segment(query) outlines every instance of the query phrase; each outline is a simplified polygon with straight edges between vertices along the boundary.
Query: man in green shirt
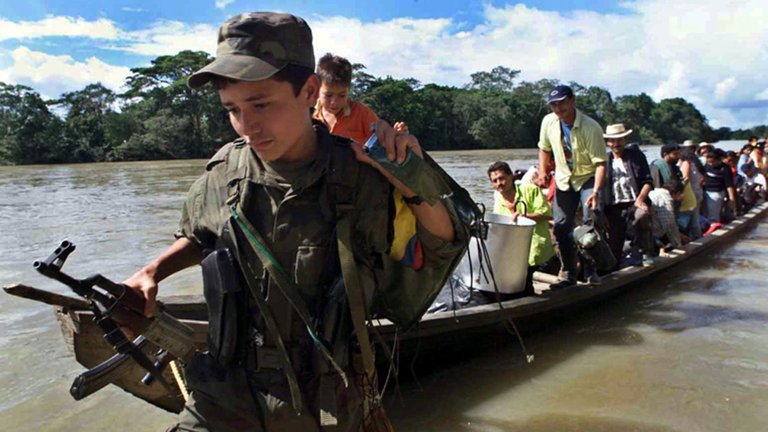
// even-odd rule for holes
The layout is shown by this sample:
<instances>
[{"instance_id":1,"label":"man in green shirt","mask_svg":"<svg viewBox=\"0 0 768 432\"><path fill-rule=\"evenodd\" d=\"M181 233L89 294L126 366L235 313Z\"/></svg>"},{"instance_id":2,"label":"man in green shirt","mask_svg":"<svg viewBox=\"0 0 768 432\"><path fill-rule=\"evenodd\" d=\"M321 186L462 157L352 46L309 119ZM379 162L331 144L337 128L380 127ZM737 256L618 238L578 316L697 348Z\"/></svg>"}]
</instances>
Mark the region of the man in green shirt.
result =
<instances>
[{"instance_id":1,"label":"man in green shirt","mask_svg":"<svg viewBox=\"0 0 768 432\"><path fill-rule=\"evenodd\" d=\"M551 285L550 289L560 289L572 285L576 282L577 255L573 235L573 230L579 203L582 204L585 222L590 214L586 209L597 209L599 204L598 194L604 184L606 156L601 126L594 120L575 108L575 95L570 87L561 84L550 91L546 99L553 112L544 117L540 130L539 151L539 167L547 167L554 156L556 189L553 209L554 217L554 233L560 252L561 263L560 282ZM595 267L589 260L581 260L586 282L593 284L600 283ZM538 178L538 186L545 187L548 183L548 176L543 172Z\"/></svg>"},{"instance_id":2,"label":"man in green shirt","mask_svg":"<svg viewBox=\"0 0 768 432\"><path fill-rule=\"evenodd\" d=\"M510 167L506 162L498 161L488 167L488 175L492 185L495 189L493 213L509 216L514 220L524 211L524 216L536 222L531 243L528 262L529 268L524 295L534 295L533 274L536 269L551 259L555 254L551 239L548 222L552 217L552 211L549 204L540 188L532 184L516 184Z\"/></svg>"}]
</instances>

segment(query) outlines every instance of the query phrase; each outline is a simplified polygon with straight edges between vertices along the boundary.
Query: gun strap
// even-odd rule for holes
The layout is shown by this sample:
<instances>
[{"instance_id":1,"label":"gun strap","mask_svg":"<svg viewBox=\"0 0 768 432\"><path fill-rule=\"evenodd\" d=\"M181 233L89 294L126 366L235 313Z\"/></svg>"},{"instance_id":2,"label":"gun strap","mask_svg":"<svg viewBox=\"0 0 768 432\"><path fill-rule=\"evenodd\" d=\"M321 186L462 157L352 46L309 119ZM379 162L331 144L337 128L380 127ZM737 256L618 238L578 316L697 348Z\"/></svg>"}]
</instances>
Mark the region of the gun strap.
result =
<instances>
[{"instance_id":1,"label":"gun strap","mask_svg":"<svg viewBox=\"0 0 768 432\"><path fill-rule=\"evenodd\" d=\"M303 410L303 401L297 377L284 342L280 334L274 317L261 290L256 281L258 280L256 276L246 260L240 259L240 266L243 272L252 297L254 299L264 321L268 331L273 335L280 354L280 358L283 364L283 370L286 376L288 383L292 401L292 407L297 414L301 414ZM237 245L237 240L236 235L233 230L229 230L233 242Z\"/></svg>"},{"instance_id":2,"label":"gun strap","mask_svg":"<svg viewBox=\"0 0 768 432\"><path fill-rule=\"evenodd\" d=\"M249 245L267 270L278 289L286 299L302 321L315 346L341 377L347 388L349 384L346 374L334 359L326 345L319 337L315 331L306 304L300 296L298 288L268 248L264 240L243 214L242 207L239 203L230 207L231 214L236 226L242 231ZM255 285L256 278L246 261L241 260L241 266L246 274L246 278L249 288L261 311L270 332L275 336L286 365L286 372L296 376L290 363L290 358L283 342L272 314L259 287ZM237 244L234 232L230 230L233 242Z\"/></svg>"},{"instance_id":3,"label":"gun strap","mask_svg":"<svg viewBox=\"0 0 768 432\"><path fill-rule=\"evenodd\" d=\"M373 373L375 364L367 326L367 308L362 285L352 249L352 218L353 206L350 204L336 203L337 230L337 238L340 262L352 320L354 329L357 336L365 371L369 375Z\"/></svg>"}]
</instances>

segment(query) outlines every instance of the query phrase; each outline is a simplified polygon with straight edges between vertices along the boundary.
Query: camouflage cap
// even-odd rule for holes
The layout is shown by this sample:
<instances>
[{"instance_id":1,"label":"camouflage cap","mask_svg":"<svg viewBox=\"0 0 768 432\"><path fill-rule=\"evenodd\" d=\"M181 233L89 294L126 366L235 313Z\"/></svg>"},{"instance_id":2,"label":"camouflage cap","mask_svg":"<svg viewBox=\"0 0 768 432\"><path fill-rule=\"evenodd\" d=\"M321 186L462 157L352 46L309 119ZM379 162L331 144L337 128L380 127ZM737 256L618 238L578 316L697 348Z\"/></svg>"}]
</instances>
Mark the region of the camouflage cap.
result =
<instances>
[{"instance_id":1,"label":"camouflage cap","mask_svg":"<svg viewBox=\"0 0 768 432\"><path fill-rule=\"evenodd\" d=\"M311 29L303 19L289 14L266 12L255 12L238 15L227 20L219 29L216 59L189 77L188 84L191 88L197 88L207 83L215 75L246 81L256 81L268 78L289 64L303 66L313 70L315 66Z\"/></svg>"}]
</instances>

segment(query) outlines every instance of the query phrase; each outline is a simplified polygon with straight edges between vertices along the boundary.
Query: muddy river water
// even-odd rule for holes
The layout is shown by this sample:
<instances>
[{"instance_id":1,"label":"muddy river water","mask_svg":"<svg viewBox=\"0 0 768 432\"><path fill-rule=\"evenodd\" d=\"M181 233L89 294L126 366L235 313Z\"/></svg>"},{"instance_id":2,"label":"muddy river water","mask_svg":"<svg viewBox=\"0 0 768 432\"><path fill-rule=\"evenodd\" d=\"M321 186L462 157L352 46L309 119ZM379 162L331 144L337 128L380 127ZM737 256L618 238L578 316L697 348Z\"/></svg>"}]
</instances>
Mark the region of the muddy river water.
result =
<instances>
[{"instance_id":1,"label":"muddy river water","mask_svg":"<svg viewBox=\"0 0 768 432\"><path fill-rule=\"evenodd\" d=\"M511 337L509 343L419 376L419 381L404 382L388 408L398 431L683 431L768 431L768 220L759 223L737 242L664 273L622 295L524 338L536 361L524 365L517 345ZM18 167L0 167L0 284L24 283L67 295L67 288L36 274L30 263L46 255L65 237L79 246L64 269L79 277L98 271L115 279L124 278L171 243L185 191L203 168L204 160ZM175 418L111 386L78 403L67 394L72 380L82 369L66 349L50 307L0 293L0 428L4 431L160 431ZM484 168L494 160L505 159L522 168L536 156L532 150L508 151L436 152L434 157L480 201L492 204ZM201 293L199 269L189 269L162 283L161 294Z\"/></svg>"}]
</instances>

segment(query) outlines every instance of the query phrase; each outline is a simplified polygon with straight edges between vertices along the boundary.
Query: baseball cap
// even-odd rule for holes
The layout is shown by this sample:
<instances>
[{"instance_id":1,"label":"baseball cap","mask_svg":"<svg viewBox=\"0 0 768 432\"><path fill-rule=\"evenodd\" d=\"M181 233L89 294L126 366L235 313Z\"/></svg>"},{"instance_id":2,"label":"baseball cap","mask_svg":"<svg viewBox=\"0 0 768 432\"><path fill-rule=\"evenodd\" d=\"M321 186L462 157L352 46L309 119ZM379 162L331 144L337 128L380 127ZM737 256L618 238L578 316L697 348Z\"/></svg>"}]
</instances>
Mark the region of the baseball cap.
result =
<instances>
[{"instance_id":1,"label":"baseball cap","mask_svg":"<svg viewBox=\"0 0 768 432\"><path fill-rule=\"evenodd\" d=\"M238 80L256 81L268 78L290 64L301 66L314 70L315 63L311 29L303 19L289 14L268 12L252 12L238 15L227 20L221 25L218 35L218 43L215 60L191 75L187 82L190 88L197 88L209 82L213 76L221 76Z\"/></svg>"},{"instance_id":2,"label":"baseball cap","mask_svg":"<svg viewBox=\"0 0 768 432\"><path fill-rule=\"evenodd\" d=\"M569 86L563 85L558 85L551 90L548 94L547 99L547 103L550 104L554 102L561 101L565 99L574 95L572 90Z\"/></svg>"}]
</instances>

